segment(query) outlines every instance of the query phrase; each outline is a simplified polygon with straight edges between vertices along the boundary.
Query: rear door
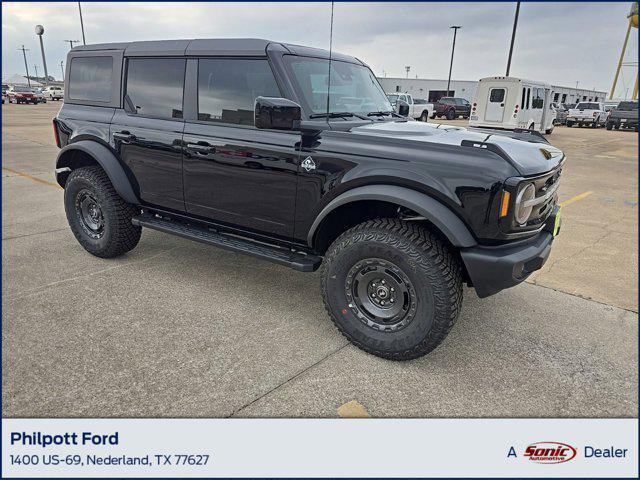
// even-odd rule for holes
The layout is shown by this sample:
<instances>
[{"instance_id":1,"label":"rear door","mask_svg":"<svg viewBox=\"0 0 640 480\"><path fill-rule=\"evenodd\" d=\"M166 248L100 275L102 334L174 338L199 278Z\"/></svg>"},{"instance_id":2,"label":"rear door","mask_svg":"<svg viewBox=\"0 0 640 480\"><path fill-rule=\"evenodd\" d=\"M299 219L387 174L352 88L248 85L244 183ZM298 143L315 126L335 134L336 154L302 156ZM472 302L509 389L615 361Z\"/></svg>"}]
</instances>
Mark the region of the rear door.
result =
<instances>
[{"instance_id":1,"label":"rear door","mask_svg":"<svg viewBox=\"0 0 640 480\"><path fill-rule=\"evenodd\" d=\"M506 87L493 87L489 89L486 108L485 111L485 121L494 122L502 122L504 118L505 107L505 103L507 96L507 91Z\"/></svg>"},{"instance_id":2,"label":"rear door","mask_svg":"<svg viewBox=\"0 0 640 480\"><path fill-rule=\"evenodd\" d=\"M125 164L130 168L136 180L140 198L145 204L181 211L185 210L182 180L182 136L184 128L183 111L183 97L186 60L182 58L131 58L127 61L124 90L125 109L116 110L110 130L112 144Z\"/></svg>"},{"instance_id":3,"label":"rear door","mask_svg":"<svg viewBox=\"0 0 640 480\"><path fill-rule=\"evenodd\" d=\"M297 179L300 133L257 129L254 125L254 103L257 96L282 97L267 58L210 58L190 59L188 69L188 103L194 105L194 112L189 114L184 134L185 153L184 164L184 183L186 207L188 212L217 222L226 223L262 234L290 239L293 233Z\"/></svg>"}]
</instances>

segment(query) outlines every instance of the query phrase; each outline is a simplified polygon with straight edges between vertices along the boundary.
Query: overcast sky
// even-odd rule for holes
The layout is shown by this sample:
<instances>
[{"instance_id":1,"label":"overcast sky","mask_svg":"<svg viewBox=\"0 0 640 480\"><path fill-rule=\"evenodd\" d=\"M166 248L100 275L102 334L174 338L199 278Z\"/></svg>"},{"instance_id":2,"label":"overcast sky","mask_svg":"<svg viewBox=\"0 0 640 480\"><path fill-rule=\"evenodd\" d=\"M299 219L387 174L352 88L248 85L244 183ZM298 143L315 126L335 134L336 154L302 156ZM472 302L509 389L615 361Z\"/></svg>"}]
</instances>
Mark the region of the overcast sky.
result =
<instances>
[{"instance_id":1,"label":"overcast sky","mask_svg":"<svg viewBox=\"0 0 640 480\"><path fill-rule=\"evenodd\" d=\"M451 25L462 25L458 34L452 78L463 80L474 80L486 76L504 74L515 7L515 3L335 3L334 50L360 57L369 64L378 76L405 76L404 65L411 65L410 77L447 78L452 37ZM161 39L234 37L255 37L325 48L329 46L330 3L155 3L86 2L82 5L87 43ZM577 80L583 88L609 90L625 33L630 2L610 3L534 3L522 2L511 75L574 87ZM23 43L27 49L30 72L36 64L40 75L42 62L34 26L43 23L49 74L60 78L60 61L65 60L68 46L63 39L82 40L77 3L54 3L2 2L2 74L24 73L22 54L18 49ZM623 97L625 87L632 88L636 76L632 66L623 73L620 91ZM637 30L633 30L628 53L629 62L637 59Z\"/></svg>"}]
</instances>

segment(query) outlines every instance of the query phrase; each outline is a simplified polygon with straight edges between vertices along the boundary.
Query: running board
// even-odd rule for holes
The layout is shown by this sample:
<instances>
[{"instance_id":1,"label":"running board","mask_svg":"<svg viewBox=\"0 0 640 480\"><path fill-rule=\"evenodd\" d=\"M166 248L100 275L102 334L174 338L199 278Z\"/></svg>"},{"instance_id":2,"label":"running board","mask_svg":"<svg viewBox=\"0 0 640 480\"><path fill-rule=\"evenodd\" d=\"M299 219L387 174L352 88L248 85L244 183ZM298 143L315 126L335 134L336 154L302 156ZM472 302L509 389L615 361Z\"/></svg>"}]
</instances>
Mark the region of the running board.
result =
<instances>
[{"instance_id":1,"label":"running board","mask_svg":"<svg viewBox=\"0 0 640 480\"><path fill-rule=\"evenodd\" d=\"M199 226L156 216L149 213L144 213L133 218L132 223L137 226L145 227L225 249L258 257L276 263L282 264L297 270L306 272L315 271L322 261L321 257L293 251L287 249L256 242L216 231Z\"/></svg>"}]
</instances>

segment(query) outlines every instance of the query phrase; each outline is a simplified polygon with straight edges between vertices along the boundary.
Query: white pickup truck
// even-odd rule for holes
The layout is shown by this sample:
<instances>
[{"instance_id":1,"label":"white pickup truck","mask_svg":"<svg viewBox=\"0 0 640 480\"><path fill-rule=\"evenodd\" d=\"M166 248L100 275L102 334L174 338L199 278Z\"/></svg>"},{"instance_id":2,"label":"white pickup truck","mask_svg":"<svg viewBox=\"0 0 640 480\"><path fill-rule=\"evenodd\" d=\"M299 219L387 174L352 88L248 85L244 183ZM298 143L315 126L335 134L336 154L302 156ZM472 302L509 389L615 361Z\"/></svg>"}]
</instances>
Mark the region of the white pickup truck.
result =
<instances>
[{"instance_id":1,"label":"white pickup truck","mask_svg":"<svg viewBox=\"0 0 640 480\"><path fill-rule=\"evenodd\" d=\"M607 116L607 112L605 110L605 105L601 102L579 102L575 108L569 109L566 119L566 127L572 127L575 123L580 127L586 124L591 125L594 129L605 124Z\"/></svg>"},{"instance_id":2,"label":"white pickup truck","mask_svg":"<svg viewBox=\"0 0 640 480\"><path fill-rule=\"evenodd\" d=\"M434 118L434 107L433 103L429 103L423 99L413 98L409 93L387 93L387 96L395 109L398 100L401 100L409 105L409 117L426 122L427 122L429 118Z\"/></svg>"}]
</instances>

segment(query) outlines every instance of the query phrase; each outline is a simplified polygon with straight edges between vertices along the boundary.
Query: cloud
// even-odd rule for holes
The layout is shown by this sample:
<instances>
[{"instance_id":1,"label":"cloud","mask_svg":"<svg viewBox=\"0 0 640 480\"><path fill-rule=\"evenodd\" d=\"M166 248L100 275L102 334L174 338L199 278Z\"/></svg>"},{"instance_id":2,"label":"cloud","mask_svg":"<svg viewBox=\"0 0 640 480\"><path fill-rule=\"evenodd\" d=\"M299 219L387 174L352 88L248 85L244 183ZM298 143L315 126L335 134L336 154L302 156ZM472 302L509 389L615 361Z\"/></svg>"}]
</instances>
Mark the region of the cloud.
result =
<instances>
[{"instance_id":1,"label":"cloud","mask_svg":"<svg viewBox=\"0 0 640 480\"><path fill-rule=\"evenodd\" d=\"M354 55L368 63L378 75L404 76L404 65L411 65L411 75L427 78L446 78L449 66L452 36L450 24L464 27L458 32L453 71L453 78L472 80L485 76L503 74L505 69L515 7L515 3L339 3L335 4L334 49ZM164 3L87 2L82 4L88 43L185 38L256 37L325 48L329 45L330 3ZM572 86L578 80L583 87L607 90L611 82L625 31L629 2L582 3L522 2L512 66L512 75ZM59 62L65 60L69 44L62 41L82 39L76 3L2 3L3 73L15 73L24 70L21 52L17 50L23 43L29 50L29 64L42 64L34 27L38 22L45 26L45 44L50 74L60 76ZM637 35L630 40L629 59L637 57ZM624 73L624 82L633 85L635 71L629 68Z\"/></svg>"}]
</instances>

